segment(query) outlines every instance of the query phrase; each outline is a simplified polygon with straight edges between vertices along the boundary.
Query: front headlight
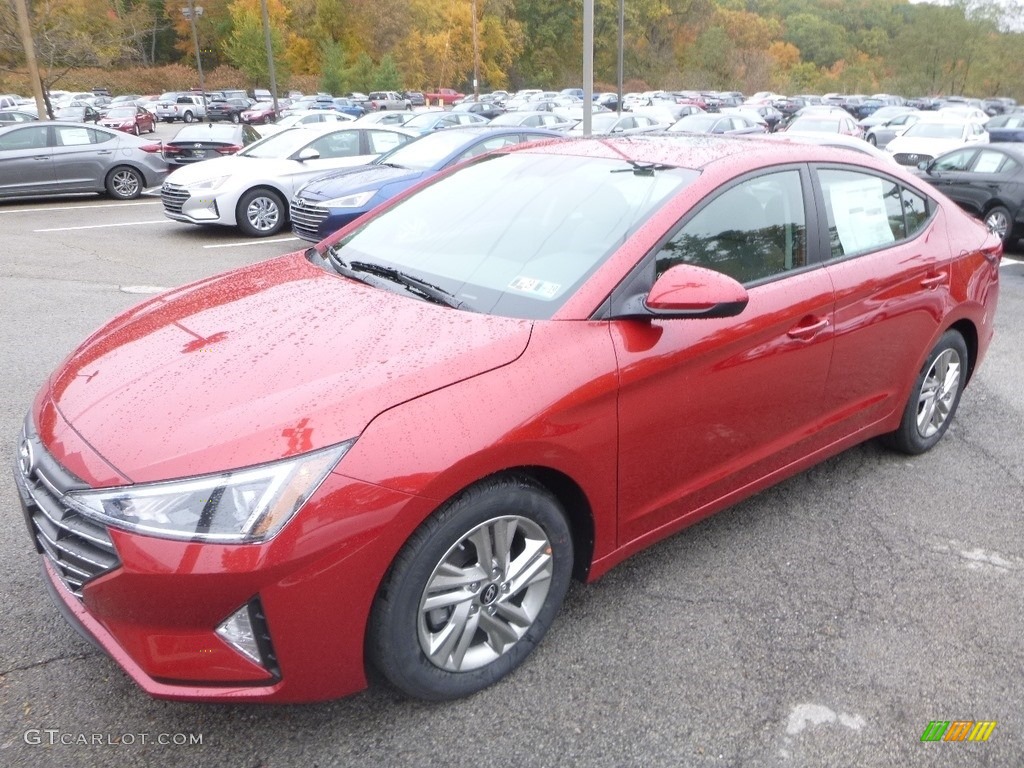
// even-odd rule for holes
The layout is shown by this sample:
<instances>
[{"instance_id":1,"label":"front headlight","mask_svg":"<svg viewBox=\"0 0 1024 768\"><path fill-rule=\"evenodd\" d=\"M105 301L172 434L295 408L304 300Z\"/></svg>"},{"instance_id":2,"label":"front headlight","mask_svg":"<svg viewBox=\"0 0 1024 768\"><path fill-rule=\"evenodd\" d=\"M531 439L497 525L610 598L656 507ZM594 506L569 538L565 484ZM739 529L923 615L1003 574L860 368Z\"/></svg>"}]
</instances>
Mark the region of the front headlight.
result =
<instances>
[{"instance_id":1,"label":"front headlight","mask_svg":"<svg viewBox=\"0 0 1024 768\"><path fill-rule=\"evenodd\" d=\"M269 464L187 479L98 490L69 492L64 498L76 511L115 527L163 537L196 541L235 543L262 541L272 537L302 506L354 443L353 439L336 446Z\"/></svg>"},{"instance_id":2,"label":"front headlight","mask_svg":"<svg viewBox=\"0 0 1024 768\"><path fill-rule=\"evenodd\" d=\"M330 208L356 208L364 206L379 190L371 190L363 192L356 193L324 201L320 206Z\"/></svg>"},{"instance_id":3,"label":"front headlight","mask_svg":"<svg viewBox=\"0 0 1024 768\"><path fill-rule=\"evenodd\" d=\"M189 190L213 190L219 187L230 178L230 175L225 175L223 176L216 177L185 185Z\"/></svg>"}]
</instances>

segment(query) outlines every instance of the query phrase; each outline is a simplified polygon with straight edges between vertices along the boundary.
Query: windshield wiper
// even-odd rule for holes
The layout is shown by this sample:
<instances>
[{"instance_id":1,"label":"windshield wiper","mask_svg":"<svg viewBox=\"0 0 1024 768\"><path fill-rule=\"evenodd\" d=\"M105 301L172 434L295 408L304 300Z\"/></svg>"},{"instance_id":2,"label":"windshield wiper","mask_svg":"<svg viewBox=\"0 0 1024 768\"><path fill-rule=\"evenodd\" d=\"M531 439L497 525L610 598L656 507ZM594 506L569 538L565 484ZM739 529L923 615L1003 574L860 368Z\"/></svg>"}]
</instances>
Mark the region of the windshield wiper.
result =
<instances>
[{"instance_id":1,"label":"windshield wiper","mask_svg":"<svg viewBox=\"0 0 1024 768\"><path fill-rule=\"evenodd\" d=\"M355 261L347 264L333 248L328 250L328 257L331 263L340 274L367 284L373 284L364 276L369 275L381 278L400 285L409 292L431 302L453 308L465 308L464 303L457 300L452 294L437 286L401 271L395 268L369 262Z\"/></svg>"},{"instance_id":2,"label":"windshield wiper","mask_svg":"<svg viewBox=\"0 0 1024 768\"><path fill-rule=\"evenodd\" d=\"M395 268L373 263L360 261L353 261L348 265L350 269L380 277L399 284L411 292L435 303L454 308L463 308L463 302L458 301L452 294L437 286L401 271Z\"/></svg>"},{"instance_id":3,"label":"windshield wiper","mask_svg":"<svg viewBox=\"0 0 1024 768\"><path fill-rule=\"evenodd\" d=\"M631 168L625 169L613 169L611 173L627 172L631 171L634 175L641 176L654 176L655 172L669 170L678 167L670 164L651 162L644 162L632 160L626 160L631 166Z\"/></svg>"}]
</instances>

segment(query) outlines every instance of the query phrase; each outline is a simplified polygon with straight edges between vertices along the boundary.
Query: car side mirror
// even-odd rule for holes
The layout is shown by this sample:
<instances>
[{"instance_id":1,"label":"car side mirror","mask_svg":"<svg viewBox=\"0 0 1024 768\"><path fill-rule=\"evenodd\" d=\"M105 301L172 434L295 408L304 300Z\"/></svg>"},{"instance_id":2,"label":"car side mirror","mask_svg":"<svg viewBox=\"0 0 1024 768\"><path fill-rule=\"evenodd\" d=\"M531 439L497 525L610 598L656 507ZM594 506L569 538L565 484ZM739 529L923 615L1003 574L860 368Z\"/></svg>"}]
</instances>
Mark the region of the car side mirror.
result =
<instances>
[{"instance_id":1,"label":"car side mirror","mask_svg":"<svg viewBox=\"0 0 1024 768\"><path fill-rule=\"evenodd\" d=\"M922 161L918 163L917 168L920 170L925 171L930 173L931 169L931 161Z\"/></svg>"},{"instance_id":2,"label":"car side mirror","mask_svg":"<svg viewBox=\"0 0 1024 768\"><path fill-rule=\"evenodd\" d=\"M295 158L300 162L306 162L304 161L319 159L321 155L318 150L308 147L301 150Z\"/></svg>"},{"instance_id":3,"label":"car side mirror","mask_svg":"<svg viewBox=\"0 0 1024 768\"><path fill-rule=\"evenodd\" d=\"M616 311L614 316L646 319L665 318L724 318L739 315L750 301L747 291L739 282L728 276L712 270L687 264L679 264L668 269L656 280L648 293L627 298L622 305L622 311Z\"/></svg>"}]
</instances>

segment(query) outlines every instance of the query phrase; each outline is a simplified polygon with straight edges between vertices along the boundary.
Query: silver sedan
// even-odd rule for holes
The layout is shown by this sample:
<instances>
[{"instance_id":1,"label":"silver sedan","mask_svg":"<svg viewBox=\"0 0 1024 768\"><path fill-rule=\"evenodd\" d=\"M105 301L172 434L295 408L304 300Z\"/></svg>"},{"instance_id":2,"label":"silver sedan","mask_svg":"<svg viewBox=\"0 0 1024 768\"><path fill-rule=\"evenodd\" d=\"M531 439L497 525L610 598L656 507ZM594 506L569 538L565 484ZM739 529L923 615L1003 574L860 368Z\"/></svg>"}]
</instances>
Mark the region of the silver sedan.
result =
<instances>
[{"instance_id":1,"label":"silver sedan","mask_svg":"<svg viewBox=\"0 0 1024 768\"><path fill-rule=\"evenodd\" d=\"M145 188L159 186L169 173L158 143L113 130L79 123L49 122L20 123L0 129L0 198L24 196L31 197L86 192L105 193L117 199L133 199L139 197Z\"/></svg>"}]
</instances>

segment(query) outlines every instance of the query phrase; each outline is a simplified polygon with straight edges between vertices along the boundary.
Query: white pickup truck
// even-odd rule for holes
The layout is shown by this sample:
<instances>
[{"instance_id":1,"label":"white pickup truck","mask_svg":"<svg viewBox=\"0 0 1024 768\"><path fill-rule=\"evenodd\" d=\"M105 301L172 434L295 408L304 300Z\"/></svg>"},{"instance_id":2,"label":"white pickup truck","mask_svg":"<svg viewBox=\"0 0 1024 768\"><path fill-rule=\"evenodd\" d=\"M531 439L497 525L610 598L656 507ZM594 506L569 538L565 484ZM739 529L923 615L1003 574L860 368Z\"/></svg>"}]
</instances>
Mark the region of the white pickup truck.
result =
<instances>
[{"instance_id":1,"label":"white pickup truck","mask_svg":"<svg viewBox=\"0 0 1024 768\"><path fill-rule=\"evenodd\" d=\"M206 111L202 97L198 94L178 93L161 99L156 105L155 112L156 118L170 123L180 119L187 124L197 120L205 119Z\"/></svg>"}]
</instances>

